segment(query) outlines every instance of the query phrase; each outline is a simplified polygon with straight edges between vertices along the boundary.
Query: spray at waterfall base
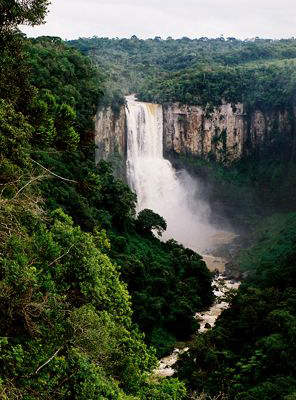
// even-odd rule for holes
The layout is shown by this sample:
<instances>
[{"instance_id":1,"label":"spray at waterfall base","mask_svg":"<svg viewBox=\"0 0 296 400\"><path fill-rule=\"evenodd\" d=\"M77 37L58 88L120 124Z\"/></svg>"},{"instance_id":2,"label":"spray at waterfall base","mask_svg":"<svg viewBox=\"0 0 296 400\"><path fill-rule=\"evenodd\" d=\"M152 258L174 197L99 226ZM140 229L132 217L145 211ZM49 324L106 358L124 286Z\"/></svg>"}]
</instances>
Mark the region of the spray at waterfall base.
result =
<instances>
[{"instance_id":1,"label":"spray at waterfall base","mask_svg":"<svg viewBox=\"0 0 296 400\"><path fill-rule=\"evenodd\" d=\"M169 161L163 157L163 111L161 105L141 102L136 101L135 96L128 96L126 100L127 138L127 177L130 187L137 195L138 200L137 211L148 208L162 216L167 221L167 229L163 236L164 240L173 238L187 247L200 252L205 252L215 245L217 240L215 236L222 233L209 223L210 207L201 197L201 189L198 183L184 170L177 172Z\"/></svg>"}]
</instances>

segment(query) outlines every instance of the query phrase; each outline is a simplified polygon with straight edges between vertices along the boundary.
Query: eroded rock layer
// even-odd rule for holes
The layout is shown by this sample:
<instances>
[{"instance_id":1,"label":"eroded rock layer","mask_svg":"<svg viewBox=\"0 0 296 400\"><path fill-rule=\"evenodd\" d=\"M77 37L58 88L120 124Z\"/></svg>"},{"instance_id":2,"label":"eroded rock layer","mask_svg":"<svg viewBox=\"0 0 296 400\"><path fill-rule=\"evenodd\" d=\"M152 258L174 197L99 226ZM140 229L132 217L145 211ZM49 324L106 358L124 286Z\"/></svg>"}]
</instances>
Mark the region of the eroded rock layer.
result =
<instances>
[{"instance_id":1,"label":"eroded rock layer","mask_svg":"<svg viewBox=\"0 0 296 400\"><path fill-rule=\"evenodd\" d=\"M114 112L111 107L110 107L99 110L97 113L95 121L95 134L96 156L96 162L101 159L109 159L113 154L118 153L122 158L126 158L126 121L125 108L122 106L118 114Z\"/></svg>"},{"instance_id":2,"label":"eroded rock layer","mask_svg":"<svg viewBox=\"0 0 296 400\"><path fill-rule=\"evenodd\" d=\"M177 104L163 105L163 148L165 153L189 154L207 159L211 158L224 163L228 163L254 153L258 153L276 141L291 141L295 112L281 111L276 110L265 112L257 110L247 112L243 104L223 104L210 112L200 107ZM117 115L109 108L99 111L96 118L96 142L97 148L96 159L107 158L116 152L124 158L126 155L126 119L125 110L123 106Z\"/></svg>"}]
</instances>

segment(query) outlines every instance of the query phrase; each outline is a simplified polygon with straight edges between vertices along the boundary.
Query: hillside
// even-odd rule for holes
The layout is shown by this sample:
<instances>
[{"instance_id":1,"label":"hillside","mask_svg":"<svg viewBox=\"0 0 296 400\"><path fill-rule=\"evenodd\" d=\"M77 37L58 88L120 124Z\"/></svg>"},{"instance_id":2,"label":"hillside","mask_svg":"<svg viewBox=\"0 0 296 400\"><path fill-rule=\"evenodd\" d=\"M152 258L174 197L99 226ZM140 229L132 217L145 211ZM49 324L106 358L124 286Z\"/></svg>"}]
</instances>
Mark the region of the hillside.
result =
<instances>
[{"instance_id":1,"label":"hillside","mask_svg":"<svg viewBox=\"0 0 296 400\"><path fill-rule=\"evenodd\" d=\"M160 381L150 378L159 356L170 351L176 341L185 339L197 329L191 309L203 310L213 302L213 295L211 285L212 275L199 255L173 241L163 243L151 231L155 228L161 232L166 228L165 221L155 213L147 211L135 216L136 195L121 181L114 178L110 165L103 161L94 167L93 118L99 98L103 95L103 73L85 56L57 38L24 39L15 26L24 21L34 24L43 20L46 2L41 2L44 7L32 8L17 6L11 15L6 9L0 27L1 48L0 91L0 183L1 187L0 198L0 397L4 399L136 399L184 399L186 391L183 383L175 379Z\"/></svg>"}]
</instances>

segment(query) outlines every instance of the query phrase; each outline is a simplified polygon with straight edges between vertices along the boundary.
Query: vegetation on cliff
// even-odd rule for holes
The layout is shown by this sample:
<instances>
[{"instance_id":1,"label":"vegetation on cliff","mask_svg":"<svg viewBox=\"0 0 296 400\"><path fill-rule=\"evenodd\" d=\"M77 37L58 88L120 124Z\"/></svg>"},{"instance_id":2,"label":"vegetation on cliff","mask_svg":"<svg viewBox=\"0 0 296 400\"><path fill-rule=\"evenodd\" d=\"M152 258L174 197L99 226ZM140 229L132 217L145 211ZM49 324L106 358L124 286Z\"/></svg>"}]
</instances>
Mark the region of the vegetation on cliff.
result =
<instances>
[{"instance_id":1,"label":"vegetation on cliff","mask_svg":"<svg viewBox=\"0 0 296 400\"><path fill-rule=\"evenodd\" d=\"M199 105L211 111L213 107L221 105L223 100L231 104L242 103L249 109L269 110L274 109L285 109L293 107L296 77L296 59L277 60L245 63L237 65L209 64L196 65L192 68L169 74L165 77L153 79L146 82L140 93L140 98L145 101L152 101L160 103L180 102L186 104Z\"/></svg>"},{"instance_id":2,"label":"vegetation on cliff","mask_svg":"<svg viewBox=\"0 0 296 400\"><path fill-rule=\"evenodd\" d=\"M220 163L213 159L207 160L189 155L182 155L170 154L170 160L177 169L185 168L192 176L202 180L204 187L204 193L211 206L212 220L223 225L223 221L229 222L234 230L243 235L245 241L249 232L254 230L262 219L275 213L296 212L296 205L295 201L296 195L296 171L293 151L294 151L289 134L287 137L264 147L261 152L226 165Z\"/></svg>"}]
</instances>

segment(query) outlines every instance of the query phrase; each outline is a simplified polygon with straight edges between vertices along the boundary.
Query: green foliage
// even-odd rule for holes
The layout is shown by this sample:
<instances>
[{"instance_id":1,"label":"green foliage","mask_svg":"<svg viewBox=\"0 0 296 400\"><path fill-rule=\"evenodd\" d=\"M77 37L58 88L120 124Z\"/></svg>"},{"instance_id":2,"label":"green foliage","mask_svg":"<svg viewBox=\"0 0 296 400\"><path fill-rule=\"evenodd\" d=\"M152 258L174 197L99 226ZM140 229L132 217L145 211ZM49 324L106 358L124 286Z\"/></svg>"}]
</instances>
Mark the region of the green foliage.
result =
<instances>
[{"instance_id":1,"label":"green foliage","mask_svg":"<svg viewBox=\"0 0 296 400\"><path fill-rule=\"evenodd\" d=\"M136 197L124 183L114 177L110 165L102 161L95 167L93 161L94 146L88 144L92 139L93 118L102 89L102 75L89 59L57 38L25 39L13 29L20 21L33 24L40 22L44 15L46 2L41 1L2 3L14 6L0 17L7 16L5 36L1 30L0 105L0 137L1 143L0 196L0 397L7 399L111 399L126 400L155 399L182 400L186 394L185 386L176 379L155 382L149 376L156 366L155 350L147 346L147 342L161 343L161 352L166 352L175 343L174 321L187 320L186 334L194 330L192 314L194 308L201 309L212 302L211 277L200 257L175 243L163 244L151 234L137 232L137 220L135 216ZM137 243L141 247L133 261L142 263L148 279L150 243L155 249L155 272L163 267L171 279L157 300L166 305L160 312L161 322L157 325L153 312L138 291L130 287L129 260ZM160 216L150 215L148 223L164 229L165 222ZM154 298L151 283L158 278L153 272L151 281L147 280L146 302ZM170 300L177 282L182 300L175 299L171 307ZM142 325L138 312L143 306L147 312ZM135 284L142 278L141 272L136 270ZM165 338L170 338L169 347L164 343ZM165 313L171 316L166 322ZM191 292L196 296L190 301Z\"/></svg>"},{"instance_id":2,"label":"green foliage","mask_svg":"<svg viewBox=\"0 0 296 400\"><path fill-rule=\"evenodd\" d=\"M211 108L216 105L220 105L223 99L233 103L240 101L251 107L267 108L284 107L291 104L295 87L295 66L296 50L295 39L278 40L260 39L243 41L233 38L223 38L209 39L205 37L194 39L185 38L174 40L170 38L163 40L157 37L153 39L141 40L134 36L130 39L113 39L93 37L88 39L80 39L69 42L83 52L90 54L95 62L107 71L107 102L111 103L114 96L133 93L138 93L142 101L167 102L177 101L187 104L197 104Z\"/></svg>"},{"instance_id":3,"label":"green foliage","mask_svg":"<svg viewBox=\"0 0 296 400\"><path fill-rule=\"evenodd\" d=\"M155 326L157 327L153 328L149 336L149 340L152 346L156 349L157 349L157 355L162 356L164 356L171 353L174 349L176 342L176 337L163 327Z\"/></svg>"},{"instance_id":4,"label":"green foliage","mask_svg":"<svg viewBox=\"0 0 296 400\"><path fill-rule=\"evenodd\" d=\"M129 391L137 391L146 375L155 364L154 354L145 347L142 336L131 325L131 311L128 292L120 280L118 270L98 246L98 231L95 237L74 226L71 218L57 209L53 214L54 219L47 223L48 228L37 220L33 226L29 222L21 238L15 235L11 236L4 247L1 262L0 301L1 305L0 314L1 335L10 339L4 342L4 350L1 357L5 363L0 368L2 376L26 377L15 383L15 387L24 393L35 390L52 397L57 382L62 382L72 363L72 354L80 354L77 360L83 360L85 367L96 382L106 370L114 379L120 377L122 385ZM71 392L75 396L83 396L91 377L83 375L83 370L75 368L70 381L63 386L63 391ZM54 355L58 348L60 353L55 355L53 362L40 371L41 378L37 367ZM104 391L100 392L96 389L87 388L93 397L85 397L95 399L98 393L103 395ZM52 371L56 371L52 379L43 380ZM55 398L64 398L62 392ZM105 379L109 391L110 381ZM75 383L77 379L81 383L76 387ZM100 368L95 368L98 363Z\"/></svg>"},{"instance_id":5,"label":"green foliage","mask_svg":"<svg viewBox=\"0 0 296 400\"><path fill-rule=\"evenodd\" d=\"M70 47L59 38L51 37L41 37L36 39L32 39L27 44L27 49L29 56L29 62L32 72L31 78L32 84L40 90L41 100L50 93L56 103L62 107L58 112L59 121L58 124L62 124L64 116L69 124L75 122L73 128L81 135L86 136L93 128L93 117L96 112L99 99L102 95L102 73L93 64L90 59L84 56L78 51ZM69 109L64 108L69 107L73 108L74 112Z\"/></svg>"},{"instance_id":6,"label":"green foliage","mask_svg":"<svg viewBox=\"0 0 296 400\"><path fill-rule=\"evenodd\" d=\"M57 106L55 98L51 94L47 93L41 97L42 96L35 97L30 107L31 122L35 129L35 133L31 141L37 142L41 146L48 146L53 144L55 139L57 135L55 124L55 117Z\"/></svg>"},{"instance_id":7,"label":"green foliage","mask_svg":"<svg viewBox=\"0 0 296 400\"><path fill-rule=\"evenodd\" d=\"M24 110L33 98L34 90L29 81L28 66L24 49L24 39L16 27L20 24L27 24L33 26L42 22L45 16L49 2L46 0L26 0L21 2L14 0L2 0L0 4L0 57L1 61L0 70L0 95L1 99L8 100L16 106L18 111Z\"/></svg>"},{"instance_id":8,"label":"green foliage","mask_svg":"<svg viewBox=\"0 0 296 400\"><path fill-rule=\"evenodd\" d=\"M0 32L2 35L3 31L16 28L19 24L37 25L43 22L47 9L49 2L48 0L26 0L21 2L14 0L2 0L0 7Z\"/></svg>"},{"instance_id":9,"label":"green foliage","mask_svg":"<svg viewBox=\"0 0 296 400\"><path fill-rule=\"evenodd\" d=\"M257 237L257 243L244 254L241 261L246 269L250 272L250 277L241 287L231 303L231 307L222 313L214 328L204 334L196 336L188 353L184 354L178 368L178 375L180 379L184 379L190 389L199 392L203 391L212 396L216 396L221 392L236 400L248 399L253 400L285 399L294 394L296 385L295 344L296 311L295 248L295 213L272 218L263 227Z\"/></svg>"},{"instance_id":10,"label":"green foliage","mask_svg":"<svg viewBox=\"0 0 296 400\"><path fill-rule=\"evenodd\" d=\"M159 355L165 355L173 346L175 340L186 340L198 328L198 324L193 315L192 310L198 311L203 309L211 304L213 300L211 285L212 276L201 257L190 249L186 249L172 240L162 243L152 235L142 237L135 233L131 232L123 237L116 234L111 234L111 257L122 267L121 271L123 279L128 283L128 287L131 294L135 320L146 334L148 341L156 347Z\"/></svg>"},{"instance_id":11,"label":"green foliage","mask_svg":"<svg viewBox=\"0 0 296 400\"><path fill-rule=\"evenodd\" d=\"M34 127L34 132L32 140L36 144L42 147L54 146L61 150L75 150L80 140L79 134L74 129L76 118L76 114L73 108L67 104L57 104L57 99L49 92L44 92L35 97L30 107L31 123Z\"/></svg>"},{"instance_id":12,"label":"green foliage","mask_svg":"<svg viewBox=\"0 0 296 400\"><path fill-rule=\"evenodd\" d=\"M160 216L149 209L143 209L138 215L136 225L137 223L137 227L140 231L147 232L151 233L152 230L156 230L157 234L160 236L162 235L163 231L165 231L167 227L166 221Z\"/></svg>"},{"instance_id":13,"label":"green foliage","mask_svg":"<svg viewBox=\"0 0 296 400\"><path fill-rule=\"evenodd\" d=\"M283 214L274 215L261 223L256 232L253 240L255 244L241 254L238 261L242 270L248 271L251 279L256 281L256 283L267 287L272 286L280 287L293 286L296 284L296 277L295 272L294 257L296 250L295 244L296 226L296 213Z\"/></svg>"},{"instance_id":14,"label":"green foliage","mask_svg":"<svg viewBox=\"0 0 296 400\"><path fill-rule=\"evenodd\" d=\"M194 68L180 71L170 74L164 79L157 78L147 82L147 86L142 90L140 98L146 101L155 101L160 103L176 101L187 104L199 105L212 110L213 107L221 105L223 100L234 104L239 102L243 103L250 109L259 109L264 110L289 108L293 104L296 78L295 59L291 60L270 61L263 63L252 63L235 66L215 65L199 65Z\"/></svg>"},{"instance_id":15,"label":"green foliage","mask_svg":"<svg viewBox=\"0 0 296 400\"><path fill-rule=\"evenodd\" d=\"M30 149L29 140L32 134L32 127L27 122L24 116L20 113L15 111L12 105L0 99L0 140L1 144L0 165L0 178L2 182L7 182L15 180L20 175L23 168L27 167L30 163L29 157L30 155Z\"/></svg>"},{"instance_id":16,"label":"green foliage","mask_svg":"<svg viewBox=\"0 0 296 400\"><path fill-rule=\"evenodd\" d=\"M296 396L296 392L294 392L294 393L289 395L284 398L284 400L295 400Z\"/></svg>"},{"instance_id":17,"label":"green foliage","mask_svg":"<svg viewBox=\"0 0 296 400\"><path fill-rule=\"evenodd\" d=\"M0 56L1 60L0 69L0 93L1 99L5 100L13 104L18 111L24 111L30 103L34 94L34 89L30 83L29 70L26 56L24 50L24 40L20 33L10 32L0 33Z\"/></svg>"},{"instance_id":18,"label":"green foliage","mask_svg":"<svg viewBox=\"0 0 296 400\"><path fill-rule=\"evenodd\" d=\"M71 153L59 152L52 150L50 153L46 151L39 151L34 154L35 160L45 167L50 169L60 176L76 181L75 187L72 182L62 181L54 176L49 180L44 180L40 185L42 192L47 200L47 208L54 209L58 207L62 207L73 217L74 221L88 231L92 231L99 225L110 230L111 226L122 229L125 226L133 224L133 219L135 212L136 195L120 180L115 178L110 165L103 160L95 167L93 160L93 151L85 153L78 151Z\"/></svg>"},{"instance_id":19,"label":"green foliage","mask_svg":"<svg viewBox=\"0 0 296 400\"><path fill-rule=\"evenodd\" d=\"M143 399L148 400L172 400L179 399L181 400L186 398L186 390L184 384L176 379L164 379L157 383L148 385L143 388L141 395Z\"/></svg>"}]
</instances>

